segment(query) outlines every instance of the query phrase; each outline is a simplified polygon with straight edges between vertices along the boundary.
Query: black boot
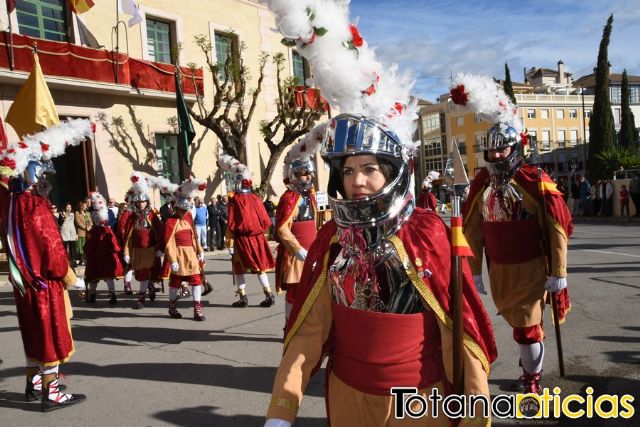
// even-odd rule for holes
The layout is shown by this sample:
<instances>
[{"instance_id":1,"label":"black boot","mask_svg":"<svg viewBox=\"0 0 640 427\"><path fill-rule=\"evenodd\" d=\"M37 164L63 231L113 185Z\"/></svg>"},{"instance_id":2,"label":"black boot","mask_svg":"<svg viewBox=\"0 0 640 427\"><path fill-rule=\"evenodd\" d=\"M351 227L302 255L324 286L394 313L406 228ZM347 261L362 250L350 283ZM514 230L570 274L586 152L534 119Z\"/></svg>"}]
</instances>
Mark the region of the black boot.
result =
<instances>
[{"instance_id":1,"label":"black boot","mask_svg":"<svg viewBox=\"0 0 640 427\"><path fill-rule=\"evenodd\" d=\"M62 393L58 384L58 377L43 386L41 397L41 411L46 412L70 406L80 402L86 399L86 396L82 394L71 394L65 395ZM53 394L57 399L51 399L49 394ZM61 400L61 396L66 396L67 400ZM60 399L60 401L56 400Z\"/></svg>"},{"instance_id":2,"label":"black boot","mask_svg":"<svg viewBox=\"0 0 640 427\"><path fill-rule=\"evenodd\" d=\"M181 313L177 310L177 300L169 300L169 308L168 312L171 317L177 319L181 319L182 317Z\"/></svg>"},{"instance_id":3,"label":"black boot","mask_svg":"<svg viewBox=\"0 0 640 427\"><path fill-rule=\"evenodd\" d=\"M271 292L269 292L269 293L266 297L260 304L261 307L270 307L274 305L275 303L275 297L273 293Z\"/></svg>"},{"instance_id":4,"label":"black boot","mask_svg":"<svg viewBox=\"0 0 640 427\"><path fill-rule=\"evenodd\" d=\"M212 286L209 282L205 280L203 285L203 289L202 296L205 296L213 291L213 287Z\"/></svg>"},{"instance_id":5,"label":"black boot","mask_svg":"<svg viewBox=\"0 0 640 427\"><path fill-rule=\"evenodd\" d=\"M142 292L140 294L139 292L138 300L136 303L132 308L135 309L142 309L144 308L145 298L145 294L146 293Z\"/></svg>"},{"instance_id":6,"label":"black boot","mask_svg":"<svg viewBox=\"0 0 640 427\"><path fill-rule=\"evenodd\" d=\"M115 291L112 291L111 294L110 299L108 303L111 305L115 305L117 302L117 297Z\"/></svg>"},{"instance_id":7,"label":"black boot","mask_svg":"<svg viewBox=\"0 0 640 427\"><path fill-rule=\"evenodd\" d=\"M153 302L154 300L155 302L156 294L155 286L153 283L149 283L148 289L149 293L149 300Z\"/></svg>"},{"instance_id":8,"label":"black boot","mask_svg":"<svg viewBox=\"0 0 640 427\"><path fill-rule=\"evenodd\" d=\"M194 302L194 320L199 321L203 321L206 319L202 311L202 306L201 302L197 301L199 302Z\"/></svg>"},{"instance_id":9,"label":"black boot","mask_svg":"<svg viewBox=\"0 0 640 427\"><path fill-rule=\"evenodd\" d=\"M245 293L244 295L240 295L240 296L239 300L233 303L232 302L232 307L247 307L248 305L248 299Z\"/></svg>"}]
</instances>

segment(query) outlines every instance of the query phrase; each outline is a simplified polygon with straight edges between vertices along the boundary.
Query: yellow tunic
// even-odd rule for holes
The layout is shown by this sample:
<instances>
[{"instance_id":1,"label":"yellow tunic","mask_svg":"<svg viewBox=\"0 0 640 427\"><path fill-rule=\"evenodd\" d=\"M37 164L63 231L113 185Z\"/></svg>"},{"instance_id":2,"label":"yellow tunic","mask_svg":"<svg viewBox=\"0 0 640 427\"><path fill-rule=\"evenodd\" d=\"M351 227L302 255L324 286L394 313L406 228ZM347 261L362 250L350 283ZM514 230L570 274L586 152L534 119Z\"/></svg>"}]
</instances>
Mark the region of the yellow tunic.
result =
<instances>
[{"instance_id":1,"label":"yellow tunic","mask_svg":"<svg viewBox=\"0 0 640 427\"><path fill-rule=\"evenodd\" d=\"M176 224L172 234L166 243L165 254L167 262L171 264L177 262L180 269L176 272L171 271L173 275L185 276L200 275L202 271L197 255L203 253L203 249L193 231L191 224L183 218L176 219ZM179 231L187 230L191 233L192 245L188 246L180 246L176 245L175 234Z\"/></svg>"}]
</instances>

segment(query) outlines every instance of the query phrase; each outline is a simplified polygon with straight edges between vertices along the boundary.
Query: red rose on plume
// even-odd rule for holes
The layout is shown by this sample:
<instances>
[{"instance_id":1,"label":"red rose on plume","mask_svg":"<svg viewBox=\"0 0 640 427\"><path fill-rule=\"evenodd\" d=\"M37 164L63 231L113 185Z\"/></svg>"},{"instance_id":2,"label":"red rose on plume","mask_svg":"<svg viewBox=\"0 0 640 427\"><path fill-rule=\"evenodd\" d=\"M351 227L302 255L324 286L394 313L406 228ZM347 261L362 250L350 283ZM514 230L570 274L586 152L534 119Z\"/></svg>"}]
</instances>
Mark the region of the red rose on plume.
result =
<instances>
[{"instance_id":1,"label":"red rose on plume","mask_svg":"<svg viewBox=\"0 0 640 427\"><path fill-rule=\"evenodd\" d=\"M349 28L352 35L352 39L351 44L352 42L353 46L358 47L358 48L363 46L364 41L362 37L359 32L358 28L354 25L350 23Z\"/></svg>"},{"instance_id":2,"label":"red rose on plume","mask_svg":"<svg viewBox=\"0 0 640 427\"><path fill-rule=\"evenodd\" d=\"M247 188L249 188L252 184L252 180L248 179L243 179L241 182L242 187Z\"/></svg>"},{"instance_id":3,"label":"red rose on plume","mask_svg":"<svg viewBox=\"0 0 640 427\"><path fill-rule=\"evenodd\" d=\"M528 136L526 133L522 132L520 135L521 139L521 142L523 147L527 146L529 141Z\"/></svg>"},{"instance_id":4,"label":"red rose on plume","mask_svg":"<svg viewBox=\"0 0 640 427\"><path fill-rule=\"evenodd\" d=\"M398 113L402 114L403 108L404 110L404 106L403 104L399 102L395 102L394 107L398 112Z\"/></svg>"},{"instance_id":5,"label":"red rose on plume","mask_svg":"<svg viewBox=\"0 0 640 427\"><path fill-rule=\"evenodd\" d=\"M0 166L7 167L11 169L15 169L16 165L14 160L6 157L0 161Z\"/></svg>"},{"instance_id":6,"label":"red rose on plume","mask_svg":"<svg viewBox=\"0 0 640 427\"><path fill-rule=\"evenodd\" d=\"M466 105L468 101L468 95L469 94L465 93L465 89L464 85L460 84L454 88L452 88L450 92L452 100L456 105Z\"/></svg>"},{"instance_id":7,"label":"red rose on plume","mask_svg":"<svg viewBox=\"0 0 640 427\"><path fill-rule=\"evenodd\" d=\"M139 177L135 175L131 177L131 180L133 183L138 182L139 178Z\"/></svg>"},{"instance_id":8,"label":"red rose on plume","mask_svg":"<svg viewBox=\"0 0 640 427\"><path fill-rule=\"evenodd\" d=\"M8 153L10 154L15 153L15 149L8 149L7 152Z\"/></svg>"},{"instance_id":9,"label":"red rose on plume","mask_svg":"<svg viewBox=\"0 0 640 427\"><path fill-rule=\"evenodd\" d=\"M361 92L365 95L369 96L373 95L376 91L374 84L373 84L368 87L368 88Z\"/></svg>"},{"instance_id":10,"label":"red rose on plume","mask_svg":"<svg viewBox=\"0 0 640 427\"><path fill-rule=\"evenodd\" d=\"M29 146L23 141L19 141L18 145L20 149L25 149Z\"/></svg>"},{"instance_id":11,"label":"red rose on plume","mask_svg":"<svg viewBox=\"0 0 640 427\"><path fill-rule=\"evenodd\" d=\"M203 183L199 185L198 188L199 191L204 191L206 189L207 185L206 183Z\"/></svg>"},{"instance_id":12,"label":"red rose on plume","mask_svg":"<svg viewBox=\"0 0 640 427\"><path fill-rule=\"evenodd\" d=\"M96 134L96 124L95 122L91 122L91 125L90 125L92 133Z\"/></svg>"},{"instance_id":13,"label":"red rose on plume","mask_svg":"<svg viewBox=\"0 0 640 427\"><path fill-rule=\"evenodd\" d=\"M41 148L42 152L46 152L48 151L50 146L48 144L42 143L41 144Z\"/></svg>"}]
</instances>

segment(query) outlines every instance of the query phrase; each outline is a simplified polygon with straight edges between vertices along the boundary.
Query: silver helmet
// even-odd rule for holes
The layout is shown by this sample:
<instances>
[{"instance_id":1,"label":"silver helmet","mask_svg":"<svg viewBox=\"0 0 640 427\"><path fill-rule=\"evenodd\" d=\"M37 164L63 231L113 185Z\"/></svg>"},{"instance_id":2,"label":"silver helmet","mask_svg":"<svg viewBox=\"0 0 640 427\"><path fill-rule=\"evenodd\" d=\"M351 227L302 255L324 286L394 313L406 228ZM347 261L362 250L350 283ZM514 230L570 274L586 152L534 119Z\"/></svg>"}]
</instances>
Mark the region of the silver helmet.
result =
<instances>
[{"instance_id":1,"label":"silver helmet","mask_svg":"<svg viewBox=\"0 0 640 427\"><path fill-rule=\"evenodd\" d=\"M385 125L377 121L363 117L349 114L342 114L332 119L328 125L321 149L321 156L330 166L328 192L330 204L333 210L333 216L338 226L345 228L355 227L361 229L383 227L383 235L377 237L378 243L380 238L387 238L394 234L410 215L415 205L410 189L413 170L412 155L410 151L400 140L398 136ZM361 199L352 200L346 199L342 177L342 167L347 156L367 154L376 156L381 163L390 165L392 171L383 188L377 193Z\"/></svg>"},{"instance_id":2,"label":"silver helmet","mask_svg":"<svg viewBox=\"0 0 640 427\"><path fill-rule=\"evenodd\" d=\"M487 168L491 176L492 185L502 186L509 182L511 178L519 170L523 163L522 152L522 146L520 142L521 137L515 128L506 123L497 123L488 130L487 136L483 146L484 158L487 163ZM510 153L503 159L490 161L488 155L488 151L501 150L511 148Z\"/></svg>"},{"instance_id":3,"label":"silver helmet","mask_svg":"<svg viewBox=\"0 0 640 427\"><path fill-rule=\"evenodd\" d=\"M315 169L312 160L309 158L305 159L296 159L290 163L287 169L288 186L293 190L299 193L304 194L309 192L313 186L312 178L314 177ZM311 179L302 181L299 177L303 176L307 176L311 174Z\"/></svg>"}]
</instances>

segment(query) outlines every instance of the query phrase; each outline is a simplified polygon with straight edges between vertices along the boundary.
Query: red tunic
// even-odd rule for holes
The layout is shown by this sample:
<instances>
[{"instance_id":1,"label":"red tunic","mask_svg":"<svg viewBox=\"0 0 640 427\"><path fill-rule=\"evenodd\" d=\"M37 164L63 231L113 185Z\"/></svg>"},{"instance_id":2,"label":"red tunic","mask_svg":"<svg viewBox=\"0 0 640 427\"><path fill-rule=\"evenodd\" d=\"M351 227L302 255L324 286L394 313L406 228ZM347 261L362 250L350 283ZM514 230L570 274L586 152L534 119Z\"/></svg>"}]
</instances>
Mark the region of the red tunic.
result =
<instances>
[{"instance_id":1,"label":"red tunic","mask_svg":"<svg viewBox=\"0 0 640 427\"><path fill-rule=\"evenodd\" d=\"M74 346L66 311L64 298L65 286L63 280L69 269L66 251L60 235L56 221L51 213L49 204L45 199L27 192L11 195L11 201L3 206L1 217L3 244L8 248L7 243L10 209L12 213L13 235L17 237L11 240L16 252L7 251L14 260L26 289L23 296L14 286L14 295L26 358L44 366L53 366L65 362L74 352Z\"/></svg>"},{"instance_id":2,"label":"red tunic","mask_svg":"<svg viewBox=\"0 0 640 427\"><path fill-rule=\"evenodd\" d=\"M85 252L87 260L87 264L85 272L85 280L88 282L110 279L118 279L123 277L123 267L120 258L120 254L121 249L116 236L109 226L104 225L95 226L90 230L85 246Z\"/></svg>"},{"instance_id":3,"label":"red tunic","mask_svg":"<svg viewBox=\"0 0 640 427\"><path fill-rule=\"evenodd\" d=\"M417 208L400 230L391 240L402 260L407 263L408 275L432 313L450 329L452 316L450 288L452 277L452 260L449 230L436 213ZM287 325L284 346L285 350L306 316L318 293L318 287L330 285L324 283L327 279L327 268L341 249L335 239L337 227L333 220L321 228L306 260L297 296ZM498 355L490 321L474 286L467 262L463 259L464 279L463 293L465 345L481 362L486 371ZM396 342L398 349L388 347L395 341L389 339L383 347L373 347L369 349L381 365L398 363L396 350L405 350L407 343ZM343 352L354 351L345 344L341 349L334 346L343 342L334 330L325 344L322 353L341 357ZM443 370L429 368L416 378L421 382L433 381L436 376L444 381ZM385 370L384 384L394 383L399 384L406 377L401 373L394 375L393 369ZM435 354L430 344L420 348L426 363L436 362L440 363L440 359L430 359ZM423 332L433 331L432 319L425 318L414 321L423 325ZM356 387L357 378L349 377L350 369L344 369L342 380ZM401 315L382 313L386 320L392 322ZM352 313L357 321L371 322L375 319L356 319L363 313ZM419 274L427 270L430 274ZM375 345L370 339L367 344ZM343 325L350 324L344 320ZM347 312L340 317L348 316Z\"/></svg>"},{"instance_id":4,"label":"red tunic","mask_svg":"<svg viewBox=\"0 0 640 427\"><path fill-rule=\"evenodd\" d=\"M228 229L234 240L234 254L232 260L234 273L252 272L258 273L274 269L274 260L268 243L264 233L271 226L271 220L260 198L252 193L238 193L230 200L228 210Z\"/></svg>"}]
</instances>

